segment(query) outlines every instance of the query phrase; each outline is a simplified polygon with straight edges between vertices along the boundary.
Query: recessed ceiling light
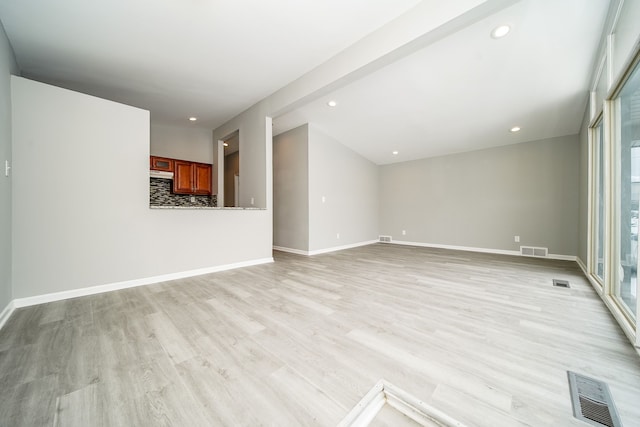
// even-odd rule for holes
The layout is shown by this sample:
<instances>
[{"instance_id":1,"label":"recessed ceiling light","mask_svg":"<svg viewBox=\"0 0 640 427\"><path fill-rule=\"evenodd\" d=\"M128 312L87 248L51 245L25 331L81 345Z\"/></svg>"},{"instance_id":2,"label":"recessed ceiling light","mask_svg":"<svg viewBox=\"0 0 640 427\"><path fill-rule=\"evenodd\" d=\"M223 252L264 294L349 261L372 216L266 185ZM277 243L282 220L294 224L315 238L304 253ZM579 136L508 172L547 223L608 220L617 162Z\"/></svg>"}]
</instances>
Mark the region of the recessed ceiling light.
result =
<instances>
[{"instance_id":1,"label":"recessed ceiling light","mask_svg":"<svg viewBox=\"0 0 640 427\"><path fill-rule=\"evenodd\" d=\"M331 100L326 104L330 107L334 107L337 106L337 102L335 100Z\"/></svg>"},{"instance_id":2,"label":"recessed ceiling light","mask_svg":"<svg viewBox=\"0 0 640 427\"><path fill-rule=\"evenodd\" d=\"M189 117L189 120L191 121L195 121L198 119L195 117Z\"/></svg>"},{"instance_id":3,"label":"recessed ceiling light","mask_svg":"<svg viewBox=\"0 0 640 427\"><path fill-rule=\"evenodd\" d=\"M496 27L491 33L491 37L495 39L498 39L503 37L509 33L510 29L511 28L507 25L503 25Z\"/></svg>"},{"instance_id":4,"label":"recessed ceiling light","mask_svg":"<svg viewBox=\"0 0 640 427\"><path fill-rule=\"evenodd\" d=\"M230 145L226 142L223 143L224 147L228 147Z\"/></svg>"},{"instance_id":5,"label":"recessed ceiling light","mask_svg":"<svg viewBox=\"0 0 640 427\"><path fill-rule=\"evenodd\" d=\"M393 151L392 154L394 155L398 155L399 152L397 151Z\"/></svg>"},{"instance_id":6,"label":"recessed ceiling light","mask_svg":"<svg viewBox=\"0 0 640 427\"><path fill-rule=\"evenodd\" d=\"M515 126L510 129L510 132L515 133L515 132L519 132L521 129L519 126Z\"/></svg>"}]
</instances>

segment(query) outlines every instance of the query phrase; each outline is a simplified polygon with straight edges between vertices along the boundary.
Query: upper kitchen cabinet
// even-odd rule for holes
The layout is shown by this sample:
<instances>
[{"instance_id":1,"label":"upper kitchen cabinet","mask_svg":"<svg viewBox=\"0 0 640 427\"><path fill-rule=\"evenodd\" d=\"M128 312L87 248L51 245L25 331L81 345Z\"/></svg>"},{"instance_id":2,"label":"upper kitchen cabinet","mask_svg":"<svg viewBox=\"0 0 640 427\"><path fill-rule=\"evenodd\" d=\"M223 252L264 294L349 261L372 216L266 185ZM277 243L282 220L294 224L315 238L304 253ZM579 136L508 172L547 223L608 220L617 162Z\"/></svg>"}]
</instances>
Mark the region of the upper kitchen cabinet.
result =
<instances>
[{"instance_id":1,"label":"upper kitchen cabinet","mask_svg":"<svg viewBox=\"0 0 640 427\"><path fill-rule=\"evenodd\" d=\"M174 159L164 158L163 157L151 156L150 159L150 169L153 170L170 172L174 172Z\"/></svg>"},{"instance_id":2,"label":"upper kitchen cabinet","mask_svg":"<svg viewBox=\"0 0 640 427\"><path fill-rule=\"evenodd\" d=\"M208 164L191 162L179 160L174 160L174 169L173 192L177 194L186 194L209 195L212 193L212 165Z\"/></svg>"},{"instance_id":3,"label":"upper kitchen cabinet","mask_svg":"<svg viewBox=\"0 0 640 427\"><path fill-rule=\"evenodd\" d=\"M210 195L212 192L212 165L199 163L193 163L194 169L195 190L195 194L203 194Z\"/></svg>"}]
</instances>

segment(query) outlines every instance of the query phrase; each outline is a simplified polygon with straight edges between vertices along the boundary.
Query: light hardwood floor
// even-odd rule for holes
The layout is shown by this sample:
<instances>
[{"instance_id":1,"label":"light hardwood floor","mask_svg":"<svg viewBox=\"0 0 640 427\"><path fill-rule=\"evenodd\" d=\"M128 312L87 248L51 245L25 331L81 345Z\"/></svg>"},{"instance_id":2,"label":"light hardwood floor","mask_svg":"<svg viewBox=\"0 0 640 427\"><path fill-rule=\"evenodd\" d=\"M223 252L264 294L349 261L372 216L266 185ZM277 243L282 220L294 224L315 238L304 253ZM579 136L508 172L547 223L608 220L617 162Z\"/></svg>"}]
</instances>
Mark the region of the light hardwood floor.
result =
<instances>
[{"instance_id":1,"label":"light hardwood floor","mask_svg":"<svg viewBox=\"0 0 640 427\"><path fill-rule=\"evenodd\" d=\"M19 309L0 332L0 426L259 426L335 426L381 377L470 426L587 426L573 418L565 372L570 369L608 382L625 427L640 426L640 359L575 263L389 245L379 244L312 257L275 252L275 263ZM570 280L571 290L551 287L553 278ZM383 413L375 425L385 425Z\"/></svg>"}]
</instances>

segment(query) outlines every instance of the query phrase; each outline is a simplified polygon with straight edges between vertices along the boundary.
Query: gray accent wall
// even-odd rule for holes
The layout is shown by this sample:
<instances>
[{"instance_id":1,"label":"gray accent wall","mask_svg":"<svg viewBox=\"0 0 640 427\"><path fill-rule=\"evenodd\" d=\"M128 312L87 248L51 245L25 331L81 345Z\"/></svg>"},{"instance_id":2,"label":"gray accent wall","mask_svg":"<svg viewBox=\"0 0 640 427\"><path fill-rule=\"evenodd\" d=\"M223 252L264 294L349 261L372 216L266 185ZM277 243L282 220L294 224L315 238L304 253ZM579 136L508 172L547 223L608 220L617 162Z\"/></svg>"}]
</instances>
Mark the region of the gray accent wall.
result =
<instances>
[{"instance_id":1,"label":"gray accent wall","mask_svg":"<svg viewBox=\"0 0 640 427\"><path fill-rule=\"evenodd\" d=\"M272 255L271 214L268 210L166 210L149 208L149 182L150 124L148 111L17 77L12 77L13 131L13 298L22 298L101 285L136 283L169 274L179 274L225 266L271 260ZM265 137L255 141L264 161L270 162L272 158L265 159ZM242 127L251 126L238 117L237 124ZM254 124L266 134L263 122Z\"/></svg>"},{"instance_id":2,"label":"gray accent wall","mask_svg":"<svg viewBox=\"0 0 640 427\"><path fill-rule=\"evenodd\" d=\"M12 301L12 279L11 266L12 254L11 250L12 240L11 215L12 203L12 175L5 177L4 168L6 159L12 164L12 154L11 139L12 135L11 116L11 74L18 74L18 69L13 52L1 23L0 24L0 163L1 167L0 178L0 313Z\"/></svg>"},{"instance_id":3,"label":"gray accent wall","mask_svg":"<svg viewBox=\"0 0 640 427\"><path fill-rule=\"evenodd\" d=\"M388 165L380 167L380 234L391 235L396 240L429 244L458 246L499 250L518 251L520 245L548 247L551 254L575 256L578 250L580 141L578 135L574 135L477 151ZM520 243L513 242L516 235L520 236Z\"/></svg>"},{"instance_id":4,"label":"gray accent wall","mask_svg":"<svg viewBox=\"0 0 640 427\"><path fill-rule=\"evenodd\" d=\"M310 123L309 133L309 251L314 251L364 242L377 239L378 233L378 166L361 156L326 134Z\"/></svg>"},{"instance_id":5,"label":"gray accent wall","mask_svg":"<svg viewBox=\"0 0 640 427\"><path fill-rule=\"evenodd\" d=\"M274 208L273 214L274 246L303 251L308 251L309 245L309 182L308 163L309 137L308 124L299 127L273 137L273 170L274 188L273 192Z\"/></svg>"}]
</instances>

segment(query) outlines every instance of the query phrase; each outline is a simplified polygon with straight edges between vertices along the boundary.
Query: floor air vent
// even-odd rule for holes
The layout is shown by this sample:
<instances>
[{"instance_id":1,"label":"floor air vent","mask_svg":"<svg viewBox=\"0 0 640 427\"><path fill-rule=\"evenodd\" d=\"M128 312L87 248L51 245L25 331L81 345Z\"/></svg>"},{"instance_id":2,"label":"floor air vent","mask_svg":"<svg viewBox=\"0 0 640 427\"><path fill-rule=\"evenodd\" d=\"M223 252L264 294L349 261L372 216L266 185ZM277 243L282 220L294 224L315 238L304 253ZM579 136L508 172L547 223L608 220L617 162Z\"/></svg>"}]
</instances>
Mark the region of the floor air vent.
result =
<instances>
[{"instance_id":1,"label":"floor air vent","mask_svg":"<svg viewBox=\"0 0 640 427\"><path fill-rule=\"evenodd\" d=\"M595 426L622 427L621 422L611 396L608 385L604 382L568 371L568 377L573 408L574 417Z\"/></svg>"},{"instance_id":2,"label":"floor air vent","mask_svg":"<svg viewBox=\"0 0 640 427\"><path fill-rule=\"evenodd\" d=\"M380 235L379 238L379 242L388 243L390 243L392 241L392 237L390 236L386 236Z\"/></svg>"},{"instance_id":3,"label":"floor air vent","mask_svg":"<svg viewBox=\"0 0 640 427\"><path fill-rule=\"evenodd\" d=\"M547 257L548 253L548 248L540 247L535 247L521 246L520 249L521 255L525 256L540 257Z\"/></svg>"},{"instance_id":4,"label":"floor air vent","mask_svg":"<svg viewBox=\"0 0 640 427\"><path fill-rule=\"evenodd\" d=\"M567 280L553 279L553 286L558 287L566 288L570 288L570 284L569 283Z\"/></svg>"}]
</instances>

